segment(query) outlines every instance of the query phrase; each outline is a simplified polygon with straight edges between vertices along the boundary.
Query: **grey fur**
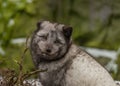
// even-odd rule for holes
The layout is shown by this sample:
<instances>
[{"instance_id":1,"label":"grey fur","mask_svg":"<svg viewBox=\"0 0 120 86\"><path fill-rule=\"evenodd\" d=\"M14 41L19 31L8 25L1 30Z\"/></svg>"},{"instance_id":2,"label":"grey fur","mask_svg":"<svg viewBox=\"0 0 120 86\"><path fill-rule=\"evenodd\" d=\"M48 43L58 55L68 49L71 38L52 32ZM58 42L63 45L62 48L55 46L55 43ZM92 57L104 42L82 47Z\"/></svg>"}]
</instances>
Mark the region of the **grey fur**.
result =
<instances>
[{"instance_id":1,"label":"grey fur","mask_svg":"<svg viewBox=\"0 0 120 86\"><path fill-rule=\"evenodd\" d=\"M71 43L71 37L70 39L72 32L72 28L65 25L56 23L52 23L48 21L44 21L37 24L37 29L34 33L32 37L30 48L34 64L39 69L47 69L47 71L45 72L40 73L39 76L40 82L41 82L43 86L116 86L114 81L108 72L97 62L88 54L77 46Z\"/></svg>"}]
</instances>

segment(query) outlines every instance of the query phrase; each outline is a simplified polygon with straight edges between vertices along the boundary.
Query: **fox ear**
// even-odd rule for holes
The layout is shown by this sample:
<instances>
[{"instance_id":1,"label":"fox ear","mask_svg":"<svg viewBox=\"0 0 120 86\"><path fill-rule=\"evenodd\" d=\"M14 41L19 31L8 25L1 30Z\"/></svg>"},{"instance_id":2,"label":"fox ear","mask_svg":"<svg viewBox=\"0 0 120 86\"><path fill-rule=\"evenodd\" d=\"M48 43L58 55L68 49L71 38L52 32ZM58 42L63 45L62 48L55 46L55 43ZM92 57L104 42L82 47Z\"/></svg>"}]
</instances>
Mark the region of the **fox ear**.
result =
<instances>
[{"instance_id":1,"label":"fox ear","mask_svg":"<svg viewBox=\"0 0 120 86\"><path fill-rule=\"evenodd\" d=\"M37 26L36 24L38 30L39 29L40 29L42 22L43 21L41 21L37 22Z\"/></svg>"},{"instance_id":2,"label":"fox ear","mask_svg":"<svg viewBox=\"0 0 120 86\"><path fill-rule=\"evenodd\" d=\"M63 26L63 33L65 36L65 37L69 39L70 38L72 34L73 28L69 26Z\"/></svg>"},{"instance_id":3,"label":"fox ear","mask_svg":"<svg viewBox=\"0 0 120 86\"><path fill-rule=\"evenodd\" d=\"M37 29L35 31L36 34L41 28L42 21L38 21L40 22L37 22L36 27L37 25Z\"/></svg>"}]
</instances>

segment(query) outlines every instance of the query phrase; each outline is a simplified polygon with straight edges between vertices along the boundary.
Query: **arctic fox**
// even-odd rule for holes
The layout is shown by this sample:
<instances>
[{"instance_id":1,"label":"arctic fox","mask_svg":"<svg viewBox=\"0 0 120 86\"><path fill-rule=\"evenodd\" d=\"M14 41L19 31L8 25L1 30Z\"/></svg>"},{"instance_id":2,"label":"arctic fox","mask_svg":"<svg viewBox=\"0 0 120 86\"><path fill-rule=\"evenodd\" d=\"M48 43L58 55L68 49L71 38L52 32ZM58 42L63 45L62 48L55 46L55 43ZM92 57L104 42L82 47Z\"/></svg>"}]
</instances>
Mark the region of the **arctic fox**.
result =
<instances>
[{"instance_id":1,"label":"arctic fox","mask_svg":"<svg viewBox=\"0 0 120 86\"><path fill-rule=\"evenodd\" d=\"M41 82L43 86L116 86L115 82L105 68L104 68L90 55L83 50L78 46L72 43L71 37L72 33L72 27L64 25L65 24L54 23L47 21L42 21L37 23L37 28L34 32L31 38L30 50L32 55L33 61L37 69L47 69L47 71L40 73L39 76L40 82Z\"/></svg>"}]
</instances>

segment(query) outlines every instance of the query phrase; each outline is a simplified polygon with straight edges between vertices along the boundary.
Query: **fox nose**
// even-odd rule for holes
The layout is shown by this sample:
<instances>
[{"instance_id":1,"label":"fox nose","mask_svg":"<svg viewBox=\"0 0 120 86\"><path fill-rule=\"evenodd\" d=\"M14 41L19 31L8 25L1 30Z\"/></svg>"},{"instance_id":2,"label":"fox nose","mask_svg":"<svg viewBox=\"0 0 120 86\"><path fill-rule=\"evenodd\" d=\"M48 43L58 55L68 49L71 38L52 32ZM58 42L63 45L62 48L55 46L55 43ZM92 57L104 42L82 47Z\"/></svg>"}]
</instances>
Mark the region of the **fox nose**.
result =
<instances>
[{"instance_id":1,"label":"fox nose","mask_svg":"<svg viewBox=\"0 0 120 86\"><path fill-rule=\"evenodd\" d=\"M47 54L48 53L51 53L51 49L46 49Z\"/></svg>"}]
</instances>

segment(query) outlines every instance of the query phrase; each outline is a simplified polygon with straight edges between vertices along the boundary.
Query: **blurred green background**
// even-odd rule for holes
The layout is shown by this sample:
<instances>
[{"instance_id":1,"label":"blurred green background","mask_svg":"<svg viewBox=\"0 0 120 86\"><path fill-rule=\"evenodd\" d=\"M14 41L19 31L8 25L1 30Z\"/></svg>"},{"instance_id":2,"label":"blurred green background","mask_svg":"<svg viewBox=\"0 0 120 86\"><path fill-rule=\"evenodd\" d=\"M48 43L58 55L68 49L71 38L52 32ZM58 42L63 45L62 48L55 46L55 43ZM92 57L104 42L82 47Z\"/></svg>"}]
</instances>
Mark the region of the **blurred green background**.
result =
<instances>
[{"instance_id":1,"label":"blurred green background","mask_svg":"<svg viewBox=\"0 0 120 86\"><path fill-rule=\"evenodd\" d=\"M0 0L0 69L5 68L10 68L15 70L18 71L18 66L15 61L19 61L26 47L25 43L20 43L17 39L17 43L12 39L15 39L26 38L32 34L32 33L36 28L36 23L41 20L48 20L52 21L66 24L72 26L74 30L73 35L73 41L77 44L81 46L88 47L92 47L100 49L114 50L117 54L117 58L114 61L115 65L116 63L117 69L115 70L109 70L109 71L115 80L120 80L120 28L120 0ZM24 63L24 71L30 71L34 70L34 67L29 51L28 51L25 56ZM105 57L101 57L96 59L103 65L107 64L107 63L112 60Z\"/></svg>"}]
</instances>

